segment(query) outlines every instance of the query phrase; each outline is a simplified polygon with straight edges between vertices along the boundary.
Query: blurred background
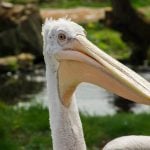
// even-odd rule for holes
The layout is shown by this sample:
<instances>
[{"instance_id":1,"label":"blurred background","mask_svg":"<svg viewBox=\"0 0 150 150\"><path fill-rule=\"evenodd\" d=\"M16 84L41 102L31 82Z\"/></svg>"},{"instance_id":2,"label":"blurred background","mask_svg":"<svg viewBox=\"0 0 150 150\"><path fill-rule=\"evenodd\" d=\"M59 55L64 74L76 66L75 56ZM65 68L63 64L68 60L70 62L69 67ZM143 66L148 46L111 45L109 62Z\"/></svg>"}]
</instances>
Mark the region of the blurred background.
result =
<instances>
[{"instance_id":1,"label":"blurred background","mask_svg":"<svg viewBox=\"0 0 150 150\"><path fill-rule=\"evenodd\" d=\"M49 125L49 119L47 107L48 101L46 93L45 78L45 68L42 53L42 47L41 26L45 19L51 17L55 19L66 16L84 27L87 33L88 38L99 47L109 54L137 72L146 79L150 81L150 0L64 0L0 0L0 150L50 150L52 146ZM116 137L124 135L137 134L150 135L150 120L150 106L142 105L133 103L115 95L103 89L87 83L83 83L77 88L76 92L78 104L81 114L86 141L89 150L99 150L110 140Z\"/></svg>"}]
</instances>

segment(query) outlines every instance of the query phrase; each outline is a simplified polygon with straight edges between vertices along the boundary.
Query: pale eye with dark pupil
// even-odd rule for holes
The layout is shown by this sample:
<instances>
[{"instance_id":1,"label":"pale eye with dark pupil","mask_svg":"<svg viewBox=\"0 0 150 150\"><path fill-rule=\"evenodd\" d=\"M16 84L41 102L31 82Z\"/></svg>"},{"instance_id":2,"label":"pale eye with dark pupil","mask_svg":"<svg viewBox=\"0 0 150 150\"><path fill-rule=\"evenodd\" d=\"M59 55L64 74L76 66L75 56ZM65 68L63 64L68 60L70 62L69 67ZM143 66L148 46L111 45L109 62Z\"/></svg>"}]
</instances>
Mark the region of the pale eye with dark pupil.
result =
<instances>
[{"instance_id":1,"label":"pale eye with dark pupil","mask_svg":"<svg viewBox=\"0 0 150 150\"><path fill-rule=\"evenodd\" d=\"M58 35L58 39L61 40L65 40L66 39L66 35L61 33Z\"/></svg>"}]
</instances>

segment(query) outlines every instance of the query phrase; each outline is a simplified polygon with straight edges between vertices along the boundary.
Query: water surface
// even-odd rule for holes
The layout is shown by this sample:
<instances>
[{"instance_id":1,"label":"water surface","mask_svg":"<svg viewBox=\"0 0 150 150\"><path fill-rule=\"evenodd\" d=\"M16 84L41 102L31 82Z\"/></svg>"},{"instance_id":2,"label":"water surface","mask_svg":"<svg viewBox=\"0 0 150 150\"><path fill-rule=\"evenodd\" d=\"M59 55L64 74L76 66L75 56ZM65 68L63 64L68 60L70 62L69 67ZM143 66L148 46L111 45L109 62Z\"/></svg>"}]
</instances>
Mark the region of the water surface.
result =
<instances>
[{"instance_id":1,"label":"water surface","mask_svg":"<svg viewBox=\"0 0 150 150\"><path fill-rule=\"evenodd\" d=\"M7 73L7 75L5 76L1 76L0 79L1 83L0 88L0 100L2 100L8 103L9 104L15 104L15 107L30 107L31 105L35 105L39 103L43 105L43 107L48 107L49 104L47 94L45 83L45 75L43 68L37 69L35 69L34 73L28 73L24 74L20 73L16 74ZM111 93L102 88L96 86L91 84L85 83L83 83L77 88L76 93L76 97L78 106L81 112L92 115L112 115L116 113L119 111L121 106L126 108L126 104L128 109L128 110L133 112L136 113L146 112L150 113L150 106L138 104L134 104L130 105L128 106L128 102L126 100L123 104L122 100L120 103L123 105L118 105L114 99L114 94ZM148 72L141 72L143 73L139 73L145 78L150 81L150 73ZM127 111L126 109L121 108L121 110L123 110Z\"/></svg>"}]
</instances>

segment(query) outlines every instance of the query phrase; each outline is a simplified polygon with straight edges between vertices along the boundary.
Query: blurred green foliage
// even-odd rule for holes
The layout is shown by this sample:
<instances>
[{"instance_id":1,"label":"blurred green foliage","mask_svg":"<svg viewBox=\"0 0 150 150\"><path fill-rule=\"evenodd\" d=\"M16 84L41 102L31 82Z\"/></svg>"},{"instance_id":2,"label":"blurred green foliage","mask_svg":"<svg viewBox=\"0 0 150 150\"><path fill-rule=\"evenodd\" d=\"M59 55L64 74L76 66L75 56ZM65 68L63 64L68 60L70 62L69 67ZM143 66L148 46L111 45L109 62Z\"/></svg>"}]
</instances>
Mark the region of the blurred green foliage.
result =
<instances>
[{"instance_id":1,"label":"blurred green foliage","mask_svg":"<svg viewBox=\"0 0 150 150\"><path fill-rule=\"evenodd\" d=\"M48 110L43 108L39 105L35 106L31 106L30 108L16 108L7 105L3 103L0 103L0 149L3 150L51 150L52 146L49 125L49 119ZM137 134L150 135L149 125L150 127L149 114L141 114L137 115L124 113L125 114L118 114L114 116L104 116L106 117L98 116L90 116L81 114L82 121L84 130L86 142L89 150L94 150L95 148L99 148L112 139L119 136L133 134Z\"/></svg>"},{"instance_id":2,"label":"blurred green foliage","mask_svg":"<svg viewBox=\"0 0 150 150\"><path fill-rule=\"evenodd\" d=\"M82 115L82 119L85 136L85 137L87 144L87 148L88 146L90 150L95 146L96 147L102 147L108 142L117 137L119 137L127 135L149 135L150 133L149 128L150 122L146 120L147 118L148 120L149 116L148 114L141 114L137 115L130 113L122 113L112 116L103 116L105 117L99 116L86 116Z\"/></svg>"},{"instance_id":3,"label":"blurred green foliage","mask_svg":"<svg viewBox=\"0 0 150 150\"><path fill-rule=\"evenodd\" d=\"M5 0L10 2L12 3L16 3L14 4L18 3L23 4L30 3L34 3L38 4L43 7L51 7L66 8L73 7L82 6L97 7L102 7L110 5L110 1L108 0Z\"/></svg>"},{"instance_id":4,"label":"blurred green foliage","mask_svg":"<svg viewBox=\"0 0 150 150\"><path fill-rule=\"evenodd\" d=\"M130 52L131 52L129 47L123 42L121 38L121 34L118 32L109 28L108 28L97 22L98 23L91 23L83 24L83 26L87 32L87 37L100 48L106 52L110 55L118 59L126 59L130 56Z\"/></svg>"},{"instance_id":5,"label":"blurred green foliage","mask_svg":"<svg viewBox=\"0 0 150 150\"><path fill-rule=\"evenodd\" d=\"M130 0L133 5L133 6L138 7L150 6L150 0Z\"/></svg>"},{"instance_id":6,"label":"blurred green foliage","mask_svg":"<svg viewBox=\"0 0 150 150\"><path fill-rule=\"evenodd\" d=\"M43 7L52 7L65 8L81 6L97 7L101 7L110 6L111 4L111 0L4 0L7 1L14 3L26 4L27 3L34 3L38 4ZM150 0L131 0L131 3L136 7L146 6L150 5Z\"/></svg>"},{"instance_id":7,"label":"blurred green foliage","mask_svg":"<svg viewBox=\"0 0 150 150\"><path fill-rule=\"evenodd\" d=\"M44 111L41 106L33 107L27 110L25 109L19 108L21 109L15 109L10 106L5 105L1 103L0 104L0 136L0 149L3 150L35 150L41 149L43 150L50 149L48 148L52 147L50 137L50 132L48 120L48 112L45 108Z\"/></svg>"}]
</instances>

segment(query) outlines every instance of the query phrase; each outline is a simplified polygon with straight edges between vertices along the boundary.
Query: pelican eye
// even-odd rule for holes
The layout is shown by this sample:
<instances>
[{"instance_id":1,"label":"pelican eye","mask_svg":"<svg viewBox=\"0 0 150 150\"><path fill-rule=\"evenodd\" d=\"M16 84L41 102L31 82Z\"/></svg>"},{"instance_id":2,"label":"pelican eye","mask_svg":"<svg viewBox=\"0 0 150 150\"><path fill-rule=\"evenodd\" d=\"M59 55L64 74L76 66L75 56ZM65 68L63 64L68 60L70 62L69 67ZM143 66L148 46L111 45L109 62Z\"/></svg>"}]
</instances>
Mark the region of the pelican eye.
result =
<instances>
[{"instance_id":1,"label":"pelican eye","mask_svg":"<svg viewBox=\"0 0 150 150\"><path fill-rule=\"evenodd\" d=\"M61 42L62 41L66 40L66 35L62 33L58 34L58 38Z\"/></svg>"}]
</instances>

